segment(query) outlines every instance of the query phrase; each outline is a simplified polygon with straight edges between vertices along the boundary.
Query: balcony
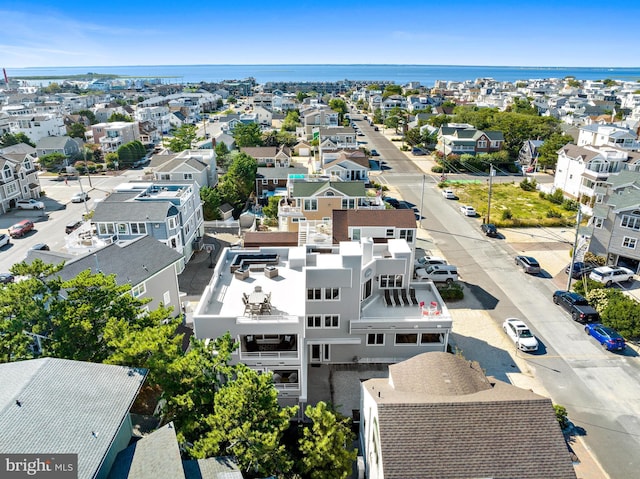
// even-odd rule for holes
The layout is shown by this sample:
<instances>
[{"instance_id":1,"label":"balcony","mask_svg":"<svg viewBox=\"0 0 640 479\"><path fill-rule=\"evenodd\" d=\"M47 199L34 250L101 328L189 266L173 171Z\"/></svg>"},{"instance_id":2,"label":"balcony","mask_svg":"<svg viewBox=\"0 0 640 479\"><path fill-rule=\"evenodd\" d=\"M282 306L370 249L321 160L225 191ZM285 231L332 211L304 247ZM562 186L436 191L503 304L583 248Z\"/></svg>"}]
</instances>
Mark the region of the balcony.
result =
<instances>
[{"instance_id":1,"label":"balcony","mask_svg":"<svg viewBox=\"0 0 640 479\"><path fill-rule=\"evenodd\" d=\"M246 335L241 337L240 344L240 359L299 359L297 335L293 334L283 334L279 335Z\"/></svg>"}]
</instances>

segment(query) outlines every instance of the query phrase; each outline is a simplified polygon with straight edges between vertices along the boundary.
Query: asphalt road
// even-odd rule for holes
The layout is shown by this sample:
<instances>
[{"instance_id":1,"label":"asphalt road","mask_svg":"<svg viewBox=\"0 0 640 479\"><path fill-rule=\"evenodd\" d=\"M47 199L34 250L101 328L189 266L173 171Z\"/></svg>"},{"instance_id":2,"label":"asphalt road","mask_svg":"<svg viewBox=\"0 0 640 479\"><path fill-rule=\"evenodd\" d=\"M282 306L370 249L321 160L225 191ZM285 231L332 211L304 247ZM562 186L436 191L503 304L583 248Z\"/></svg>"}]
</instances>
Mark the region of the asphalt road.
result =
<instances>
[{"instance_id":1,"label":"asphalt road","mask_svg":"<svg viewBox=\"0 0 640 479\"><path fill-rule=\"evenodd\" d=\"M459 202L443 199L433 175L426 175L389 141L363 121L359 121L362 131L366 133L369 147L377 149L385 159L387 168L377 178L401 193L404 200L421 208L422 225L433 239L435 245L451 263L457 265L461 279L496 323L501 325L506 317L518 317L527 322L541 342L540 352L529 355L518 352L521 357L525 356L532 372L548 391L554 403L567 407L572 421L587 444L611 478L637 477L640 463L640 368L637 353L631 347L621 354L605 351L591 338L585 334L581 325L572 321L567 314L551 301L552 292L558 287L546 271L538 276L527 275L514 265L515 250L503 240L486 238L479 230L479 220L465 217L458 210ZM511 371L487 371L502 380Z\"/></svg>"}]
</instances>

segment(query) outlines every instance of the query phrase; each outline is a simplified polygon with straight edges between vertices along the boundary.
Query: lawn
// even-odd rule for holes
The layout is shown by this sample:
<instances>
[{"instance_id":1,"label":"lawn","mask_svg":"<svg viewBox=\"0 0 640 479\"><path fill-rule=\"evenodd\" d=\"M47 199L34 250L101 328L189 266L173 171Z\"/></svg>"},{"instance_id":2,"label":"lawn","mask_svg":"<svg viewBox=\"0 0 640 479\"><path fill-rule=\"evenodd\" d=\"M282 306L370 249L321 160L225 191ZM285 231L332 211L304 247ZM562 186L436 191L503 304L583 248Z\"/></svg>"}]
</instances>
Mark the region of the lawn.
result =
<instances>
[{"instance_id":1,"label":"lawn","mask_svg":"<svg viewBox=\"0 0 640 479\"><path fill-rule=\"evenodd\" d=\"M561 205L554 204L548 200L541 198L538 191L526 191L521 188L518 183L502 183L492 185L490 221L500 227L559 226L568 226L575 225L576 212L563 209ZM452 189L459 198L460 203L473 206L481 218L486 217L488 206L488 183L460 183L453 181L447 181L445 186ZM561 217L550 217L559 215Z\"/></svg>"}]
</instances>

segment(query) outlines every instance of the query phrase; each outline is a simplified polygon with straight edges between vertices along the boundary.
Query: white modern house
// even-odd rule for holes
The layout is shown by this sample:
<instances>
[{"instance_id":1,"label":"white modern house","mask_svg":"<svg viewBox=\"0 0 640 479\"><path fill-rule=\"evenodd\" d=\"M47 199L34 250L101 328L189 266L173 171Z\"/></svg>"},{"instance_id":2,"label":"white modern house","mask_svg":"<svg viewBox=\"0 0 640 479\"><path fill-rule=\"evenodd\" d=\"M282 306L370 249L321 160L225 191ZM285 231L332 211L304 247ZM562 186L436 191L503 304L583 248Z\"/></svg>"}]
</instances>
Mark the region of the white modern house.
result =
<instances>
[{"instance_id":1,"label":"white modern house","mask_svg":"<svg viewBox=\"0 0 640 479\"><path fill-rule=\"evenodd\" d=\"M9 123L9 129L12 134L23 133L36 144L41 139L48 136L61 136L66 135L66 128L61 115L53 114L39 114L35 115L21 115L11 116Z\"/></svg>"},{"instance_id":2,"label":"white modern house","mask_svg":"<svg viewBox=\"0 0 640 479\"><path fill-rule=\"evenodd\" d=\"M168 106L151 106L147 107L140 107L135 110L135 117L136 121L141 122L147 121L157 128L157 130L165 134L169 132L170 128L170 112Z\"/></svg>"},{"instance_id":3,"label":"white modern house","mask_svg":"<svg viewBox=\"0 0 640 479\"><path fill-rule=\"evenodd\" d=\"M582 146L592 145L595 146L607 146L625 150L640 149L640 143L638 140L638 135L630 129L610 124L598 124L597 123L580 127L577 145Z\"/></svg>"},{"instance_id":4,"label":"white modern house","mask_svg":"<svg viewBox=\"0 0 640 479\"><path fill-rule=\"evenodd\" d=\"M432 282L412 282L414 252L405 239L393 239L377 244L369 237L358 241L346 241L336 245L329 244L251 249L224 249L213 272L212 277L194 313L194 333L198 339L214 339L229 331L239 345L233 359L259 371L272 373L283 404L304 404L308 397L310 368L336 364L373 363L390 364L426 351L446 351L453 321L446 306Z\"/></svg>"}]
</instances>

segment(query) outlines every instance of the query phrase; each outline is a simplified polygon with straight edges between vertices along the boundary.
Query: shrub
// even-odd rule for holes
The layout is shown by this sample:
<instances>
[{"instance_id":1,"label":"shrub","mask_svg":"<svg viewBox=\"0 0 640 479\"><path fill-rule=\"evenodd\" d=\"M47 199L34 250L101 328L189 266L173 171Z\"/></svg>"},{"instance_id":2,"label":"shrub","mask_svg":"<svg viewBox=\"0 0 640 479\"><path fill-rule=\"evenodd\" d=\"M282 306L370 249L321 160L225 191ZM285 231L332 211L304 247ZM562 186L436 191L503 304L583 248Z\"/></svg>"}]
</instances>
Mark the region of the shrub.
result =
<instances>
[{"instance_id":1,"label":"shrub","mask_svg":"<svg viewBox=\"0 0 640 479\"><path fill-rule=\"evenodd\" d=\"M566 408L560 405L553 405L555 411L556 419L557 419L560 426L563 430L567 428L569 424L568 416Z\"/></svg>"},{"instance_id":2,"label":"shrub","mask_svg":"<svg viewBox=\"0 0 640 479\"><path fill-rule=\"evenodd\" d=\"M547 218L561 218L562 216L562 214L552 209L548 209L550 210L547 210L546 215Z\"/></svg>"},{"instance_id":3,"label":"shrub","mask_svg":"<svg viewBox=\"0 0 640 479\"><path fill-rule=\"evenodd\" d=\"M560 189L556 189L553 193L546 196L546 199L555 204L561 204L564 202L564 198L563 191Z\"/></svg>"},{"instance_id":4,"label":"shrub","mask_svg":"<svg viewBox=\"0 0 640 479\"><path fill-rule=\"evenodd\" d=\"M439 165L436 165L431 168L431 170L432 172L437 173L442 173L444 172L444 168L443 167Z\"/></svg>"},{"instance_id":5,"label":"shrub","mask_svg":"<svg viewBox=\"0 0 640 479\"><path fill-rule=\"evenodd\" d=\"M535 191L537 187L537 181L533 178L530 182L526 177L524 180L520 182L520 188L524 190L525 191Z\"/></svg>"},{"instance_id":6,"label":"shrub","mask_svg":"<svg viewBox=\"0 0 640 479\"><path fill-rule=\"evenodd\" d=\"M510 209L506 209L502 211L502 216L501 216L503 220L511 220L512 218L512 213Z\"/></svg>"},{"instance_id":7,"label":"shrub","mask_svg":"<svg viewBox=\"0 0 640 479\"><path fill-rule=\"evenodd\" d=\"M575 292L583 296L586 296L588 291L590 292L597 289L604 289L605 285L599 282L593 280L587 277L583 280L579 280L575 282L573 288Z\"/></svg>"},{"instance_id":8,"label":"shrub","mask_svg":"<svg viewBox=\"0 0 640 479\"><path fill-rule=\"evenodd\" d=\"M606 258L602 256L598 256L594 254L591 252L586 252L584 256L584 262L596 264L599 266L604 266L606 263Z\"/></svg>"},{"instance_id":9,"label":"shrub","mask_svg":"<svg viewBox=\"0 0 640 479\"><path fill-rule=\"evenodd\" d=\"M446 284L442 285L438 284L437 287L439 293L443 300L447 301L456 300L461 300L464 296L464 292L462 287L459 283L455 282L454 283Z\"/></svg>"},{"instance_id":10,"label":"shrub","mask_svg":"<svg viewBox=\"0 0 640 479\"><path fill-rule=\"evenodd\" d=\"M576 201L571 199L565 199L562 203L562 208L567 211L578 211L579 205L580 204Z\"/></svg>"}]
</instances>

